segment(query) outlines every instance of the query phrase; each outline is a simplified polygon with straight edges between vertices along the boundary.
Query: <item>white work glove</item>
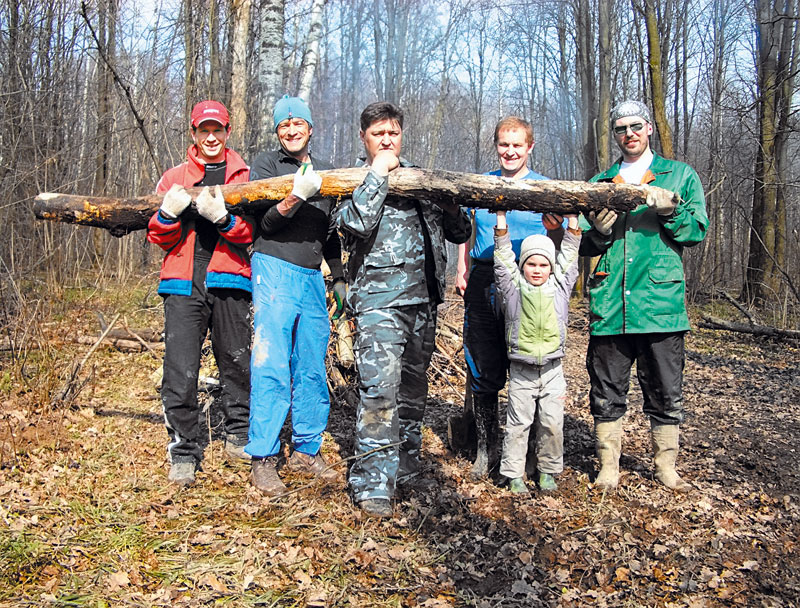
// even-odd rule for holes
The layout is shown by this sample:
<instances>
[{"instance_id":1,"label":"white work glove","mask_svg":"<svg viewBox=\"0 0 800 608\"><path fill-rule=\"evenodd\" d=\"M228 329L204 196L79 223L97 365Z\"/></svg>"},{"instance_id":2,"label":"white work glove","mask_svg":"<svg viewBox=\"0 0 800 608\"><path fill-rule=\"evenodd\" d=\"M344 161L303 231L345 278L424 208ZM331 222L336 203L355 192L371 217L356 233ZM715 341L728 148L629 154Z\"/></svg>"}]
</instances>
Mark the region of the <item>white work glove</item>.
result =
<instances>
[{"instance_id":1,"label":"white work glove","mask_svg":"<svg viewBox=\"0 0 800 608\"><path fill-rule=\"evenodd\" d=\"M190 204L192 200L190 195L181 184L173 184L169 190L165 194L159 211L166 217L172 219L176 219Z\"/></svg>"},{"instance_id":2,"label":"white work glove","mask_svg":"<svg viewBox=\"0 0 800 608\"><path fill-rule=\"evenodd\" d=\"M319 192L322 182L322 177L314 171L312 164L304 163L295 174L292 191L291 194L304 201Z\"/></svg>"},{"instance_id":3,"label":"white work glove","mask_svg":"<svg viewBox=\"0 0 800 608\"><path fill-rule=\"evenodd\" d=\"M197 197L196 202L197 210L200 215L215 224L218 224L227 218L228 212L225 206L225 202L219 186L216 185L214 194L212 195L208 186L204 187Z\"/></svg>"},{"instance_id":4,"label":"white work glove","mask_svg":"<svg viewBox=\"0 0 800 608\"><path fill-rule=\"evenodd\" d=\"M646 205L654 210L660 215L671 215L675 209L678 197L671 191L656 187L652 187L648 189L646 200Z\"/></svg>"},{"instance_id":5,"label":"white work glove","mask_svg":"<svg viewBox=\"0 0 800 608\"><path fill-rule=\"evenodd\" d=\"M616 212L610 209L605 208L598 212L593 211L589 213L589 219L595 229L600 233L606 236L611 234L613 225L617 218L618 217Z\"/></svg>"}]
</instances>

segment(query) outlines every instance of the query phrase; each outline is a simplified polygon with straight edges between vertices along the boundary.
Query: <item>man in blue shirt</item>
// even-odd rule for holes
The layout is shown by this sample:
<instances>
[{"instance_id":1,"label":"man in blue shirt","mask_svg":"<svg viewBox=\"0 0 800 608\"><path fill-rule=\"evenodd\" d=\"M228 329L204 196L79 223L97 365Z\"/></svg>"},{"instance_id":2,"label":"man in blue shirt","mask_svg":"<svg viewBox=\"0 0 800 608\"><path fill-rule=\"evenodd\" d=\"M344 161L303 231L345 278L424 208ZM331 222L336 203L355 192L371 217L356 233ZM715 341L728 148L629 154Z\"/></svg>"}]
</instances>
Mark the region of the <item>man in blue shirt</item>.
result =
<instances>
[{"instance_id":1,"label":"man in blue shirt","mask_svg":"<svg viewBox=\"0 0 800 608\"><path fill-rule=\"evenodd\" d=\"M498 393L505 385L509 366L504 331L504 318L495 295L493 260L495 215L486 209L473 208L468 210L473 222L472 248L465 244L459 246L456 291L464 297L465 310L463 334L465 358L468 370L467 393L465 400L464 415L450 418L448 432L452 449L469 448L473 434L477 441L476 458L470 474L476 479L486 477L498 460L498 450L501 440L498 423ZM540 180L549 179L528 168L528 158L534 147L533 129L528 121L512 115L497 122L494 134L494 142L501 169L488 173L512 179ZM559 244L563 231L560 217L530 211L510 210L506 215L513 251L518 258L523 238L533 234L548 234ZM470 408L470 391L472 396L472 403Z\"/></svg>"}]
</instances>

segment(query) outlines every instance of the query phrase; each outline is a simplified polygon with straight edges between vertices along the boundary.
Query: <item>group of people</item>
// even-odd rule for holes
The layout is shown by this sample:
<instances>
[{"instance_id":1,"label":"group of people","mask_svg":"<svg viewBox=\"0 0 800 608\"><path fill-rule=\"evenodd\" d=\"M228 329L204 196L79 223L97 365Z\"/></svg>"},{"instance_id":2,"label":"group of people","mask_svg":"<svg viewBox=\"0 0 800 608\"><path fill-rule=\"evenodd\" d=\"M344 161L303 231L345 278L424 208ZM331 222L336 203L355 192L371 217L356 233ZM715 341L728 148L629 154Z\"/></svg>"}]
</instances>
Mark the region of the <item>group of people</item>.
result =
<instances>
[{"instance_id":1,"label":"group of people","mask_svg":"<svg viewBox=\"0 0 800 608\"><path fill-rule=\"evenodd\" d=\"M317 171L333 167L309 152L314 123L308 106L301 98L285 96L277 102L272 115L280 149L258 155L250 167L226 144L231 128L228 111L219 101L203 101L193 108L187 162L167 171L156 186L164 201L149 223L148 239L166 250L159 289L164 299L165 349L162 399L169 438L170 481L185 487L193 483L200 461L197 385L201 346L208 332L219 369L227 455L251 461L253 486L271 497L287 491L279 472L282 467L329 480L339 475L320 453L330 407L324 360L330 332L322 260L328 265L336 318L346 305L356 327L355 352L360 394L355 431L355 457L348 479L354 501L368 516L389 517L397 484L411 483L419 475L428 368L433 352L438 305L445 299L446 240L459 245L456 290L465 297L464 346L470 396L459 430L475 438L474 478L486 477L496 466L513 493L529 492L525 479L537 471L540 490L552 491L563 468L563 418L566 383L562 369L570 294L578 276L578 255L601 256L588 281L591 317L587 367L591 380L590 401L601 468L595 486L616 488L630 374L634 360L652 430L656 479L677 491L689 488L675 471L682 406L683 339L689 327L685 306L682 249L701 242L708 222L699 177L687 164L658 157L649 146L652 124L647 105L625 101L612 110L611 127L623 157L592 180L656 185L644 205L624 214L607 209L581 217L518 211L498 212L390 195L387 181L395 168L414 166L402 156L404 112L389 102L370 103L360 115L360 135L369 172L350 197L340 203L318 196L322 180ZM535 141L529 122L512 116L499 122L493 134L500 168L495 174L512 179L547 179L527 167ZM229 214L218 186L294 173L292 194L247 216ZM501 447L497 396L509 379L507 422ZM283 463L279 432L291 412L292 454ZM193 202L186 187L203 186Z\"/></svg>"}]
</instances>

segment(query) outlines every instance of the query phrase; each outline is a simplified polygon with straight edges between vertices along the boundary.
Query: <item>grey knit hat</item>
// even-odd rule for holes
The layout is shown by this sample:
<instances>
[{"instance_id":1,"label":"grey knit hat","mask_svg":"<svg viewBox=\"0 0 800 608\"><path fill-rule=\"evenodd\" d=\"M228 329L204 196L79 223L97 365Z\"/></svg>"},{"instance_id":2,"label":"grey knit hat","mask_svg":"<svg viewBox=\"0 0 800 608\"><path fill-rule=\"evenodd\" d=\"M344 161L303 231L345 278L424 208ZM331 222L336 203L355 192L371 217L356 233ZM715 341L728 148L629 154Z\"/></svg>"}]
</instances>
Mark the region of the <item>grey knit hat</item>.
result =
<instances>
[{"instance_id":1,"label":"grey knit hat","mask_svg":"<svg viewBox=\"0 0 800 608\"><path fill-rule=\"evenodd\" d=\"M522 242L519 259L519 267L522 269L527 259L533 255L541 255L545 257L549 263L552 271L555 269L555 246L552 240L547 235L532 235L525 238Z\"/></svg>"},{"instance_id":2,"label":"grey knit hat","mask_svg":"<svg viewBox=\"0 0 800 608\"><path fill-rule=\"evenodd\" d=\"M648 107L642 102L635 100L624 100L612 109L610 118L612 125L619 119L631 116L637 116L642 117L647 123L652 123Z\"/></svg>"}]
</instances>

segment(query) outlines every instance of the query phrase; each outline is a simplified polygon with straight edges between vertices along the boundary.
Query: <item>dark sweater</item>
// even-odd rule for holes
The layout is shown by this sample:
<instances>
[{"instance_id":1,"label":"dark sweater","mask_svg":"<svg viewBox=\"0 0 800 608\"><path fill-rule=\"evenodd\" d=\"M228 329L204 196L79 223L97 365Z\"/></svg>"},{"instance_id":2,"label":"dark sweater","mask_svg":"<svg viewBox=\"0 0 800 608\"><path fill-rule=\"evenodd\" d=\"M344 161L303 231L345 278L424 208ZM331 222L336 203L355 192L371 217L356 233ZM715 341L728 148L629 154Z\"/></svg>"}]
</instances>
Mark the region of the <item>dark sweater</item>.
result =
<instances>
[{"instance_id":1,"label":"dark sweater","mask_svg":"<svg viewBox=\"0 0 800 608\"><path fill-rule=\"evenodd\" d=\"M255 252L266 254L305 268L318 269L324 256L334 279L342 278L341 246L333 217L336 200L327 198L301 203L294 214L285 217L279 213L276 202L265 211L261 211L255 216L257 231L253 246ZM281 151L272 151L260 155L251 163L250 180L254 180L294 174L302 163ZM334 168L331 164L312 157L312 164L315 170L326 170Z\"/></svg>"}]
</instances>

